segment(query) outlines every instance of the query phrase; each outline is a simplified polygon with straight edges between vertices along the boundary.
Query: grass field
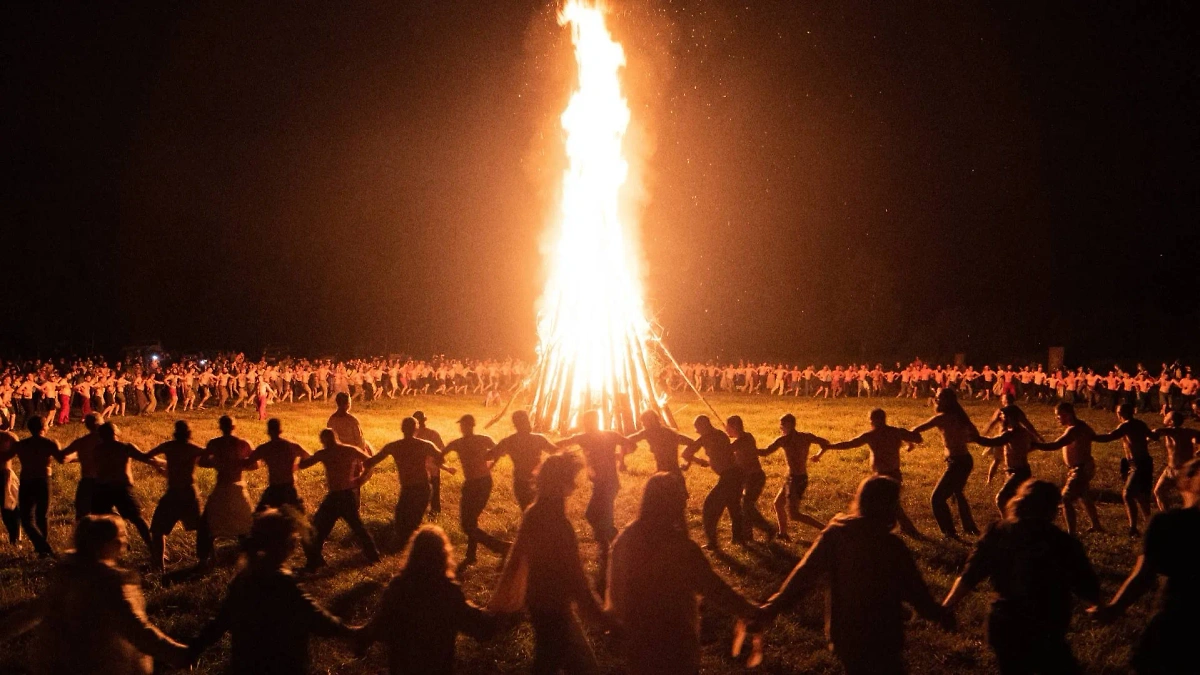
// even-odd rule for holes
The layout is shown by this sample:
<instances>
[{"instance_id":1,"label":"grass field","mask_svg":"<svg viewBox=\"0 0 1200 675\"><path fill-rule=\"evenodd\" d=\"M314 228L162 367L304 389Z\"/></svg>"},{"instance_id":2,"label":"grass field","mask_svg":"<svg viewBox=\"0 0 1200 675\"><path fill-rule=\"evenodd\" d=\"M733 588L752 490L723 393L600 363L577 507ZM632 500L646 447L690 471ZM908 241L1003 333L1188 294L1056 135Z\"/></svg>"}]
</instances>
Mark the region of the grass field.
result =
<instances>
[{"instance_id":1,"label":"grass field","mask_svg":"<svg viewBox=\"0 0 1200 675\"><path fill-rule=\"evenodd\" d=\"M363 491L363 515L386 552L382 563L367 566L341 523L325 548L331 571L307 583L312 594L352 623L365 620L400 559L388 534L398 490L392 462L384 463ZM776 434L779 414L795 412L800 428L839 441L865 430L867 412L880 401L855 399L813 401L771 397L717 396L711 401L723 415L740 414L763 448ZM916 619L908 632L907 660L913 673L991 672L995 668L983 634L988 592L984 587L960 606L958 632L951 635ZM210 576L164 585L157 575L145 574L144 583L150 614L165 631L180 639L190 638L216 609L235 570L227 545L224 563ZM1098 472L1093 485L1102 491L1101 516L1110 533L1082 537L1107 595L1115 591L1133 563L1140 544L1128 538L1119 496L1118 444L1097 447ZM824 649L821 598L813 596L795 612L781 617L766 634L767 655L759 672L796 673L840 672L835 660ZM492 415L476 398L422 397L355 405L367 439L376 447L399 436L400 419L420 407L447 441L458 435L452 420L469 411L482 422ZM804 530L795 544L732 548L712 561L721 574L751 599L762 600L773 592L810 543L816 531ZM1073 648L1089 673L1125 672L1130 648L1146 619L1145 603L1113 626L1097 626L1078 615L1071 638ZM824 520L843 510L868 469L866 449L829 453L812 469L805 510ZM524 623L485 645L461 639L459 657L462 672L524 672L529 666L532 644L530 627ZM940 438L931 432L923 446L904 456L905 508L924 533L936 534L927 498L942 468ZM25 541L19 551L0 543L0 606L6 610L40 592L50 563L37 560ZM934 540L909 543L929 584L939 598L945 594L969 553L969 545ZM721 673L743 671L742 665L728 656L732 626L728 618L715 613L704 616L704 672ZM519 513L510 488L510 464L504 459L495 469L497 487L481 525L487 531L513 537ZM286 435L312 449L330 409L321 403L277 406L269 412L283 420ZM76 465L56 469L51 520L51 541L59 551L69 548ZM313 647L316 673L376 673L385 670L379 650L358 661L339 643L320 641ZM653 460L643 447L629 458L616 508L618 528L633 519L645 479L653 472ZM159 414L153 417L118 419L124 438L147 450L168 437L174 416ZM977 466L967 490L980 526L996 518L992 498L999 486L984 484L987 462L976 447ZM480 561L462 580L470 598L485 603L498 574L496 557L482 550ZM451 536L461 557L466 542L457 525L459 477L443 478L443 509L439 523ZM715 475L698 467L688 472L692 537L700 541L700 504ZM913 426L931 414L924 402L882 400L893 425ZM585 485L570 502L570 513L590 568L596 549L582 514L589 490ZM141 465L135 465L139 494L147 519L164 487L161 477ZM0 673L25 673L25 637L0 647ZM322 470L315 468L300 475L298 485L310 511L324 493ZM192 563L192 537L178 529L167 543L173 566L186 567ZM770 479L760 507L771 519L770 501L786 470L778 452L763 463ZM1032 461L1035 475L1060 483L1063 471L1060 453L1040 453ZM239 433L255 444L265 440L265 430L250 411L238 411ZM188 414L199 443L216 434L216 411ZM1030 405L1026 412L1048 438L1059 433L1048 406ZM222 672L228 642L204 656L197 673ZM620 672L604 636L594 636L594 645L606 672ZM1101 431L1115 424L1108 413L1082 410L1081 415ZM699 403L681 399L674 408L681 421L704 411ZM134 535L128 563L145 570L146 551ZM994 409L991 404L968 404L968 412L981 425ZM81 433L81 424L50 431L62 444ZM252 499L256 499L266 480L263 470L249 475ZM204 494L212 487L213 472L201 469L197 478ZM506 419L485 432L497 438L512 431ZM728 521L724 521L721 537L728 539Z\"/></svg>"}]
</instances>

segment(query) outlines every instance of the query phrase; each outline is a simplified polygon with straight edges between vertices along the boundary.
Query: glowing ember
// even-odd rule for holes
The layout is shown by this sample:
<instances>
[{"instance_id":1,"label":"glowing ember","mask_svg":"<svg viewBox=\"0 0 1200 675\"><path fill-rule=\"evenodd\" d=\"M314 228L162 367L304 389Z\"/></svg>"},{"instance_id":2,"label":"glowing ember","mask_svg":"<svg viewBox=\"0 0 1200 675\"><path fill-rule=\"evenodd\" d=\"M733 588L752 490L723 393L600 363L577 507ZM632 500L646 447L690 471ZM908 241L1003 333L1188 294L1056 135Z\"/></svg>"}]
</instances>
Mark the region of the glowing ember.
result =
<instances>
[{"instance_id":1,"label":"glowing ember","mask_svg":"<svg viewBox=\"0 0 1200 675\"><path fill-rule=\"evenodd\" d=\"M647 347L651 329L644 313L634 229L619 218L619 194L629 172L622 147L631 112L622 94L618 71L626 64L623 49L608 32L602 7L580 0L568 0L558 17L561 25L570 24L578 69L578 86L561 118L566 137L567 168L563 180L562 201L553 245L549 252L549 273L539 317L539 366L534 373L532 411L536 427L562 431L575 426L580 412L599 408L605 428L628 427L639 411L660 409L665 400L657 395Z\"/></svg>"}]
</instances>

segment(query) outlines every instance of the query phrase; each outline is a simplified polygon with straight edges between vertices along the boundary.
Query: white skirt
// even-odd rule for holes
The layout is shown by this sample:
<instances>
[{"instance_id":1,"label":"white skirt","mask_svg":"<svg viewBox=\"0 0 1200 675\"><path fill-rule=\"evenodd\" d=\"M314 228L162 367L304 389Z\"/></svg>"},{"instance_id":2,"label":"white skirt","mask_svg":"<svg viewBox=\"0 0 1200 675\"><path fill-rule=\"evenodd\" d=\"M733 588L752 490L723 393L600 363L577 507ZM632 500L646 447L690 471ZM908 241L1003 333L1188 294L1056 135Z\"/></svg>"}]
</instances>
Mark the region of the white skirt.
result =
<instances>
[{"instance_id":1,"label":"white skirt","mask_svg":"<svg viewBox=\"0 0 1200 675\"><path fill-rule=\"evenodd\" d=\"M229 484L217 484L208 498L205 509L205 520L213 537L236 537L245 536L250 533L253 519L253 510L244 482Z\"/></svg>"}]
</instances>

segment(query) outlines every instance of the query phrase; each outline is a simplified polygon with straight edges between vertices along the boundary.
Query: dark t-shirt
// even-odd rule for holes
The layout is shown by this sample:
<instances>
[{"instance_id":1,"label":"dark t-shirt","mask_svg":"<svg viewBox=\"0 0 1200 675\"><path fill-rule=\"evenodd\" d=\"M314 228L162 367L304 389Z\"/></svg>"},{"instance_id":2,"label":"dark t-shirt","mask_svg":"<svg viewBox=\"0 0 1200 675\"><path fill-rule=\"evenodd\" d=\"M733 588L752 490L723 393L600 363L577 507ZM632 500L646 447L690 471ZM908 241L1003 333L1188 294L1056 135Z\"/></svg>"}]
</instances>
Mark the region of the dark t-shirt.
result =
<instances>
[{"instance_id":1,"label":"dark t-shirt","mask_svg":"<svg viewBox=\"0 0 1200 675\"><path fill-rule=\"evenodd\" d=\"M1161 609L1162 613L1194 612L1200 599L1200 573L1197 566L1200 562L1200 506L1168 511L1155 515L1147 528L1144 547L1145 563L1157 574L1166 577L1167 581L1161 596Z\"/></svg>"},{"instance_id":2,"label":"dark t-shirt","mask_svg":"<svg viewBox=\"0 0 1200 675\"><path fill-rule=\"evenodd\" d=\"M993 603L993 613L1028 626L1031 632L1064 635L1069 626L1072 610L1072 594L1094 603L1099 601L1099 583L1081 544L1051 523L1035 521L1011 522L1005 521L992 525L979 542L968 560L963 575L963 581L971 586L989 578L997 596Z\"/></svg>"}]
</instances>

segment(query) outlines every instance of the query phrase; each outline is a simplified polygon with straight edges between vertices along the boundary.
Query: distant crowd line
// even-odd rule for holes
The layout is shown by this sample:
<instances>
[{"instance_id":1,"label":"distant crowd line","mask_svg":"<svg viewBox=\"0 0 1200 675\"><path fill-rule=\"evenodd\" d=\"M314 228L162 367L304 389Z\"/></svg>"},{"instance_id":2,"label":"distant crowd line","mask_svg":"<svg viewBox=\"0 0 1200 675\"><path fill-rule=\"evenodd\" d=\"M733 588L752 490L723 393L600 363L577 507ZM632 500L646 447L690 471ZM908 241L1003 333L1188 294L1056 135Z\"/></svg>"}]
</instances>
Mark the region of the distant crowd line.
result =
<instances>
[{"instance_id":1,"label":"distant crowd line","mask_svg":"<svg viewBox=\"0 0 1200 675\"><path fill-rule=\"evenodd\" d=\"M811 364L802 368L797 365L686 363L680 368L699 391L831 398L866 397L928 398L936 391L947 388L969 397L990 400L1007 393L1023 401L1085 403L1089 406L1113 410L1122 402L1134 403L1140 412L1176 410L1186 410L1200 391L1200 381L1194 375L1190 366L1163 363L1155 373L1139 363L1131 372L1115 364L1105 372L1083 367L1046 369L1042 364L981 366L928 364L918 359L906 366L896 363L891 367L868 363L817 367ZM683 382L674 382L673 389L682 388Z\"/></svg>"},{"instance_id":2,"label":"distant crowd line","mask_svg":"<svg viewBox=\"0 0 1200 675\"><path fill-rule=\"evenodd\" d=\"M0 363L0 425L41 414L49 425L64 424L73 418L80 419L95 411L106 417L207 409L254 408L265 421L268 406L278 403L330 400L341 392L358 401L422 394L478 394L490 404L498 403L501 391L507 391L524 378L527 366L519 360L481 360L437 358L422 360L379 357L347 360L292 358L253 361L240 353L203 358L186 358L169 362L157 356L109 365L102 357Z\"/></svg>"}]
</instances>

